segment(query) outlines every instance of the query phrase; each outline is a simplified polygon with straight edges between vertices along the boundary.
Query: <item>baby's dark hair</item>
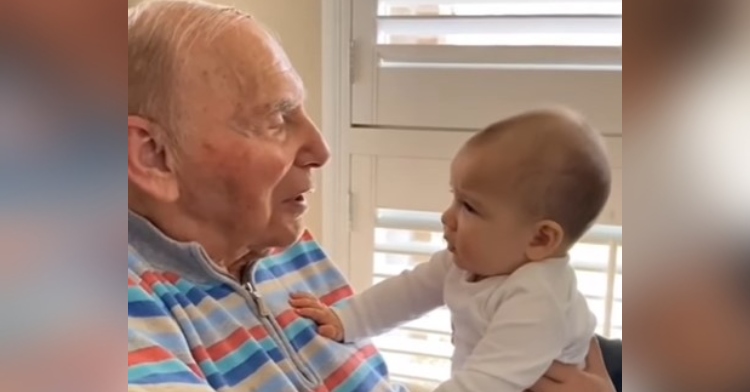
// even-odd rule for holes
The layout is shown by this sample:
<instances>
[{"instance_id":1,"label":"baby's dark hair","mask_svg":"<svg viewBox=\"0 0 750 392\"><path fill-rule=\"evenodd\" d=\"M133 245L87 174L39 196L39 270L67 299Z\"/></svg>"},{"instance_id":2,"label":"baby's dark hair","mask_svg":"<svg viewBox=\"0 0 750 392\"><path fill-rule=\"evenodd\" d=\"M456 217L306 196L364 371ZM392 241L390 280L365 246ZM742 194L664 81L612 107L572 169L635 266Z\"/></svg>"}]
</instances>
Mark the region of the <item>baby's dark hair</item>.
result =
<instances>
[{"instance_id":1,"label":"baby's dark hair","mask_svg":"<svg viewBox=\"0 0 750 392\"><path fill-rule=\"evenodd\" d=\"M517 170L510 174L512 183L509 189L518 200L528 214L535 218L552 220L560 224L565 232L565 240L570 245L579 240L592 225L605 207L611 191L611 170L601 135L587 123L582 116L568 109L554 108L530 111L493 124L477 134L467 143L467 147L478 146L497 147L498 154L512 154Z\"/></svg>"}]
</instances>

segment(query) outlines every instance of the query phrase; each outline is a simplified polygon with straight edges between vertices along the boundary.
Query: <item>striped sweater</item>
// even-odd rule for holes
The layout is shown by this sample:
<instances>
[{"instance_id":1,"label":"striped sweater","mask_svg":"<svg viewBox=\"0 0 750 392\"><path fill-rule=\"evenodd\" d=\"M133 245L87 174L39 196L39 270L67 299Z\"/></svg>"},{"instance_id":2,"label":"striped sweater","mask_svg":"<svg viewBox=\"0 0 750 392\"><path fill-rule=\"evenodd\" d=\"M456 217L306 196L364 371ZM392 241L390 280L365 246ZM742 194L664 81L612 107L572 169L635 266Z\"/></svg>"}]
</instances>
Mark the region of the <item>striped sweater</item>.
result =
<instances>
[{"instance_id":1,"label":"striped sweater","mask_svg":"<svg viewBox=\"0 0 750 392\"><path fill-rule=\"evenodd\" d=\"M264 259L254 266L244 287L216 270L199 245L173 242L145 220L131 213L129 217L128 282L128 391L159 392L163 391L280 392L357 392L404 391L401 387L388 383L386 364L370 342L348 345L339 344L319 336L311 322L296 315L288 305L289 294L295 292L314 292L325 304L334 305L352 295L352 291L341 274L308 234L292 247Z\"/></svg>"}]
</instances>

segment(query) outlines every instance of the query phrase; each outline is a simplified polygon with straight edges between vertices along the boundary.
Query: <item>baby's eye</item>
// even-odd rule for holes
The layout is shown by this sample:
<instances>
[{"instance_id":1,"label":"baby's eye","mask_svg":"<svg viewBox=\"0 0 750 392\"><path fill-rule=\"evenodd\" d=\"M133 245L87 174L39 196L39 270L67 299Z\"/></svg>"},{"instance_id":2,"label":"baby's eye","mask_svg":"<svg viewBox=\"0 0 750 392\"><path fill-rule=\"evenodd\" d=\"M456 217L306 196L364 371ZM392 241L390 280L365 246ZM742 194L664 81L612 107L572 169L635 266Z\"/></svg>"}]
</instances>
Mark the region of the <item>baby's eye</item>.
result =
<instances>
[{"instance_id":1,"label":"baby's eye","mask_svg":"<svg viewBox=\"0 0 750 392\"><path fill-rule=\"evenodd\" d=\"M461 202L461 206L468 212L474 214L478 213L477 212L475 208L468 203L466 202Z\"/></svg>"}]
</instances>

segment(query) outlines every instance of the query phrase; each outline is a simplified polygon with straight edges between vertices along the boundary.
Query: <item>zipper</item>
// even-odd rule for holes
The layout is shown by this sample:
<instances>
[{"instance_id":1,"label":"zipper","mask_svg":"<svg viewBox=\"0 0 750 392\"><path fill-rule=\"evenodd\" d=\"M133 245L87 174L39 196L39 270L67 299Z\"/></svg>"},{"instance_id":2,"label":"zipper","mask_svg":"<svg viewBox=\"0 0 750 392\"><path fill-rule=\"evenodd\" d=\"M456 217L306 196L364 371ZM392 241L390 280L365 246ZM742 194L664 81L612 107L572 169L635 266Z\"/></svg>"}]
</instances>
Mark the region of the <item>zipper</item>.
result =
<instances>
[{"instance_id":1,"label":"zipper","mask_svg":"<svg viewBox=\"0 0 750 392\"><path fill-rule=\"evenodd\" d=\"M267 330L269 334L292 364L296 371L301 376L302 380L311 391L316 389L322 382L305 364L296 353L284 331L278 324L265 302L261 294L252 282L253 270L248 275L251 277L242 285L252 299L261 317L268 325Z\"/></svg>"},{"instance_id":2,"label":"zipper","mask_svg":"<svg viewBox=\"0 0 750 392\"><path fill-rule=\"evenodd\" d=\"M247 300L249 295L250 299L258 313L261 316L259 320L271 339L273 340L282 352L291 362L296 375L309 391L314 391L322 384L322 380L319 379L311 369L306 368L304 364L294 350L284 332L276 322L271 312L265 303L262 296L258 291L252 281L257 263L251 266L250 269L244 271L242 275L242 282L237 282L235 278L220 270L213 264L203 248L199 246L196 250L203 260L202 267L208 272L218 277L228 285L238 291L238 294L248 293L242 296Z\"/></svg>"},{"instance_id":3,"label":"zipper","mask_svg":"<svg viewBox=\"0 0 750 392\"><path fill-rule=\"evenodd\" d=\"M269 319L272 315L265 304L263 300L262 296L253 286L250 282L246 282L244 286L246 290L250 295L258 310L262 318Z\"/></svg>"}]
</instances>

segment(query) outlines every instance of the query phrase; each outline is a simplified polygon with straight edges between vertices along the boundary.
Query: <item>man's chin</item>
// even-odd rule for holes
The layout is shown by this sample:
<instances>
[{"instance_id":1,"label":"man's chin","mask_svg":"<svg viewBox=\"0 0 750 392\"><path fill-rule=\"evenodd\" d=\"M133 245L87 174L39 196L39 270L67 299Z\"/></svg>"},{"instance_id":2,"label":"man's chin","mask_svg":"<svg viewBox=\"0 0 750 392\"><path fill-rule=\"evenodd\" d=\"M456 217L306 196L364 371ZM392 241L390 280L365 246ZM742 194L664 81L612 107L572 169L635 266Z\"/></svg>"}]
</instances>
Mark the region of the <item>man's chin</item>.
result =
<instances>
[{"instance_id":1,"label":"man's chin","mask_svg":"<svg viewBox=\"0 0 750 392\"><path fill-rule=\"evenodd\" d=\"M298 242L304 233L305 226L300 222L295 222L284 225L281 225L275 229L271 229L267 232L267 236L265 242L268 247L284 249L291 246Z\"/></svg>"}]
</instances>

